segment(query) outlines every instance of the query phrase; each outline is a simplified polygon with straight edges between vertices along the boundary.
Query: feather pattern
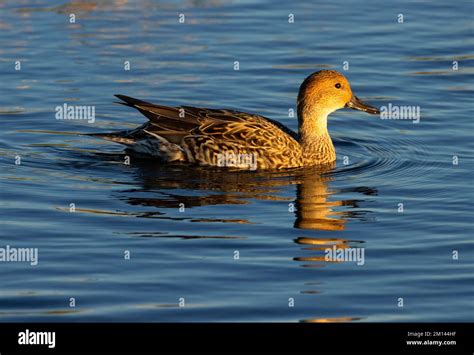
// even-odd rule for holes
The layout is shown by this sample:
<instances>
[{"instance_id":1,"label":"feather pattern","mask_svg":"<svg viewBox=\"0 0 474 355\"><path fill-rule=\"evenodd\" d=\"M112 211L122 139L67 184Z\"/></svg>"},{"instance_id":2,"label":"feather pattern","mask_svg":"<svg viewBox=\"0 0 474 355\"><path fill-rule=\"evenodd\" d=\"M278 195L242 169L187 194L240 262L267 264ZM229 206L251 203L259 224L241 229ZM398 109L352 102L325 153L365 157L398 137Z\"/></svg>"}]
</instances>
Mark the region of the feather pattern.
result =
<instances>
[{"instance_id":1,"label":"feather pattern","mask_svg":"<svg viewBox=\"0 0 474 355\"><path fill-rule=\"evenodd\" d=\"M153 104L123 95L115 95L120 99L122 104L135 108L150 120L136 129L128 131L92 135L129 146L130 150L139 154L146 154L167 161L185 161L202 165L249 168L249 161L254 161L259 169L274 169L299 167L316 163L308 164L312 157L305 155L296 133L278 122L261 116L232 110L199 108L187 106L179 107L171 107Z\"/></svg>"}]
</instances>

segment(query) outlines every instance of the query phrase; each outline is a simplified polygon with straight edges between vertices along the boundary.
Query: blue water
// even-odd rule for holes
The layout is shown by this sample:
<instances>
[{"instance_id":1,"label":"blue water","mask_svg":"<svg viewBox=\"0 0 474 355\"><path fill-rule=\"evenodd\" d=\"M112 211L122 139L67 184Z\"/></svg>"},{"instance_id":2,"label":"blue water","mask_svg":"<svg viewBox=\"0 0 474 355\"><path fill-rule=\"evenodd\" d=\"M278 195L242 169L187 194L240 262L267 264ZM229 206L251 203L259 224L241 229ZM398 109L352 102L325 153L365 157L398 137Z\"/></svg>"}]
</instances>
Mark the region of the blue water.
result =
<instances>
[{"instance_id":1,"label":"blue water","mask_svg":"<svg viewBox=\"0 0 474 355\"><path fill-rule=\"evenodd\" d=\"M132 1L8 1L0 2L0 122L1 212L0 247L38 248L39 261L36 267L24 262L0 262L0 321L355 321L474 321L473 164L473 127L474 60L473 1L343 1L317 5L312 2L236 1L141 2L139 7ZM307 75L321 69L335 69L347 75L357 96L374 105L417 105L422 110L419 124L409 120L385 120L349 109L332 114L328 125L338 153L337 167L323 175L315 169L272 172L233 172L216 169L166 165L134 159L125 166L123 146L75 134L134 128L147 120L134 110L113 103L115 94L124 94L167 105L184 105L233 109L262 114L297 130L297 120L287 112L295 108L298 86ZM96 106L96 122L55 119L55 107L63 104ZM363 266L351 261L333 262L325 260L325 248L363 248L366 257ZM177 21L180 13L185 14L185 23ZM76 14L76 23L70 23L70 14ZM288 23L289 14L294 14L295 23ZM130 61L130 70L124 70L124 61ZM18 60L22 70L14 70Z\"/></svg>"}]
</instances>

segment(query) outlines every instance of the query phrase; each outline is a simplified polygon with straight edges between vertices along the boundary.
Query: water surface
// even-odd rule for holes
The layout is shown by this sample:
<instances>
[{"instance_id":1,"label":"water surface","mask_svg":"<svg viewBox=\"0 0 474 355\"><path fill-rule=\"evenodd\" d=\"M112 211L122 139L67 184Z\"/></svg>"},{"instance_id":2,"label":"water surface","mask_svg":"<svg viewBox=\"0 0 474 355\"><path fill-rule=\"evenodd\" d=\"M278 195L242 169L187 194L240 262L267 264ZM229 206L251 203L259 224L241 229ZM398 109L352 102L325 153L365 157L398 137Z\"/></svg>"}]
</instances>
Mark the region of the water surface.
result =
<instances>
[{"instance_id":1,"label":"water surface","mask_svg":"<svg viewBox=\"0 0 474 355\"><path fill-rule=\"evenodd\" d=\"M343 321L473 321L473 264L472 183L473 179L472 138L474 56L472 2L370 1L320 4L265 1L194 1L154 3L120 0L79 2L7 1L0 3L0 120L1 212L0 247L36 247L39 251L39 264L0 262L0 321ZM333 114L328 124L339 156L334 169L323 171L313 168L287 171L241 172L185 166L166 166L150 161L134 159L126 166L123 147L77 134L133 128L146 120L133 110L113 103L115 94L125 94L163 104L229 108L262 114L297 130L297 119L291 116L300 82L313 71L324 69L340 70L350 79L355 94L374 105L417 105L422 109L420 122L381 119L348 109ZM96 106L96 122L55 120L55 107L63 104ZM326 261L324 249L365 248L365 263ZM179 23L179 14L185 14L185 23ZM70 14L76 15L76 23L70 23ZM287 22L292 13L296 22ZM18 60L22 70L14 70ZM131 70L123 70L128 60Z\"/></svg>"}]
</instances>

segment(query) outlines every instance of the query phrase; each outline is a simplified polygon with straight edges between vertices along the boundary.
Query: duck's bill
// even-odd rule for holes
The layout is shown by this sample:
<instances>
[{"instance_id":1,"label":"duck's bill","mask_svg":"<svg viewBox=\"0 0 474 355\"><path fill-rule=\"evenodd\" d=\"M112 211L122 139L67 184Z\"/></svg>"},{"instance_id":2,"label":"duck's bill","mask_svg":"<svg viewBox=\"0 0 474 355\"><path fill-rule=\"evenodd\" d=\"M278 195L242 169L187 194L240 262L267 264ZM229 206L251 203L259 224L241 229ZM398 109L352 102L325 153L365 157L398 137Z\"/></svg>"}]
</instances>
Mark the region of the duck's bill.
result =
<instances>
[{"instance_id":1,"label":"duck's bill","mask_svg":"<svg viewBox=\"0 0 474 355\"><path fill-rule=\"evenodd\" d=\"M355 96L352 96L351 100L346 104L346 107L366 112L372 114L380 114L380 110L361 101Z\"/></svg>"}]
</instances>

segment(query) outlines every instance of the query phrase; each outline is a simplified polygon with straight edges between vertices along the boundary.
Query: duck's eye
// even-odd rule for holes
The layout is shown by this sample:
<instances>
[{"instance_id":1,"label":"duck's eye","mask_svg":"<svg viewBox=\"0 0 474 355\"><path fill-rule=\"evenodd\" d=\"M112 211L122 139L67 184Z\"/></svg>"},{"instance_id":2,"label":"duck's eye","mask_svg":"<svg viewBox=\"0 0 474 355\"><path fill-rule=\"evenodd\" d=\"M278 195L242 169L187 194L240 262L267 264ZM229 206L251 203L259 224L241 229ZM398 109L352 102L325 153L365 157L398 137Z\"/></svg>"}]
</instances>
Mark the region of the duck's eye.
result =
<instances>
[{"instance_id":1,"label":"duck's eye","mask_svg":"<svg viewBox=\"0 0 474 355\"><path fill-rule=\"evenodd\" d=\"M338 90L339 89L341 88L341 84L340 83L336 83L335 86Z\"/></svg>"}]
</instances>

